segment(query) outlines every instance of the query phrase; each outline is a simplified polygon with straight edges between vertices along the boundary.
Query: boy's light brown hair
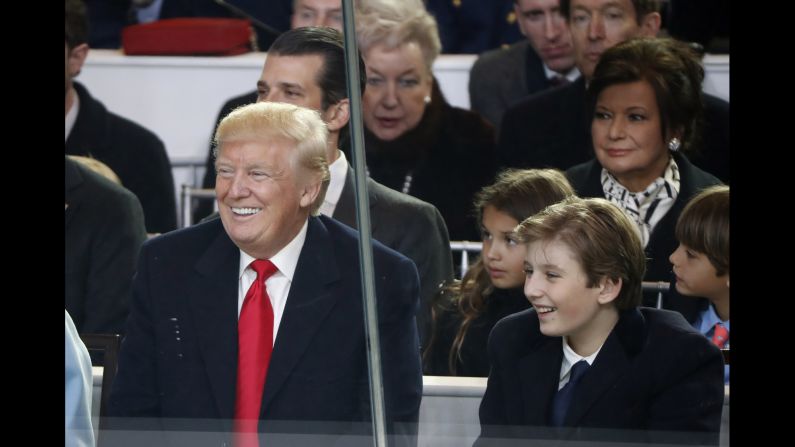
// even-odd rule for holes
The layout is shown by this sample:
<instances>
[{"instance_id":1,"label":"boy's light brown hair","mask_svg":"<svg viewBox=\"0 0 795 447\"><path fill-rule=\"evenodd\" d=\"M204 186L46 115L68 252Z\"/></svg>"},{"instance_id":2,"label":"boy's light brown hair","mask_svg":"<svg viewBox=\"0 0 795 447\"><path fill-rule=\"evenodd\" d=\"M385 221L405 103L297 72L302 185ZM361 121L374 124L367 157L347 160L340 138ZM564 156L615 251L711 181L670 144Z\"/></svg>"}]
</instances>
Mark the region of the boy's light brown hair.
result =
<instances>
[{"instance_id":1,"label":"boy's light brown hair","mask_svg":"<svg viewBox=\"0 0 795 447\"><path fill-rule=\"evenodd\" d=\"M617 309L624 310L636 307L640 304L642 296L641 284L646 268L646 259L642 243L634 225L623 211L605 199L570 197L559 203L549 206L539 213L524 220L515 230L518 240L524 243L557 240L567 245L576 257L587 277L587 287L595 287L604 278L615 280L622 279L622 287L614 302Z\"/></svg>"}]
</instances>

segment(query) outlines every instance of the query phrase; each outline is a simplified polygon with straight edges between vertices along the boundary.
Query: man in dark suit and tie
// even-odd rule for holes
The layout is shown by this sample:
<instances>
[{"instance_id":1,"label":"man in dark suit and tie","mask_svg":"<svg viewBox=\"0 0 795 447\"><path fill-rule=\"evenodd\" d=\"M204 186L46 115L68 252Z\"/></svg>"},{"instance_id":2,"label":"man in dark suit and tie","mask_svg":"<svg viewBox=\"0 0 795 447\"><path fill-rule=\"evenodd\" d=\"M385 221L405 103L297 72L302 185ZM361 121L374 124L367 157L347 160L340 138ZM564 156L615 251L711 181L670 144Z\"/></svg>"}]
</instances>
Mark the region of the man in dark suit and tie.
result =
<instances>
[{"instance_id":1,"label":"man in dark suit and tie","mask_svg":"<svg viewBox=\"0 0 795 447\"><path fill-rule=\"evenodd\" d=\"M364 323L357 232L332 219L317 215L330 180L326 161L327 127L319 112L290 104L263 102L237 109L223 120L216 131L216 195L221 217L153 239L143 245L133 289L133 302L110 401L112 416L157 418L158 428L214 431L191 441L218 445L229 442L228 431L233 430L232 445L256 445L256 432L266 432L264 443L286 431L347 433L371 417L366 334ZM417 422L422 389L419 343L415 319L419 297L417 270L409 259L375 241L372 246L387 428L395 428L394 422Z\"/></svg>"},{"instance_id":2,"label":"man in dark suit and tie","mask_svg":"<svg viewBox=\"0 0 795 447\"><path fill-rule=\"evenodd\" d=\"M535 94L510 107L504 114L499 135L497 151L498 164L505 167L528 168L552 167L564 170L592 159L593 153L590 129L592 118L587 111L586 88L601 54L610 47L634 37L655 37L659 31L661 19L658 0L560 0L561 10L569 22L576 64L582 76L575 82ZM729 103L704 93L704 126L700 148L691 158L694 164L728 183L729 179Z\"/></svg>"},{"instance_id":3,"label":"man in dark suit and tie","mask_svg":"<svg viewBox=\"0 0 795 447\"><path fill-rule=\"evenodd\" d=\"M520 29L525 39L506 48L501 48L488 51L478 57L470 71L469 91L472 110L479 113L499 129L504 112L510 106L532 94L551 87L576 80L580 76L575 64L571 35L566 21L560 11L559 4L560 0L514 0L513 10Z\"/></svg>"}]
</instances>

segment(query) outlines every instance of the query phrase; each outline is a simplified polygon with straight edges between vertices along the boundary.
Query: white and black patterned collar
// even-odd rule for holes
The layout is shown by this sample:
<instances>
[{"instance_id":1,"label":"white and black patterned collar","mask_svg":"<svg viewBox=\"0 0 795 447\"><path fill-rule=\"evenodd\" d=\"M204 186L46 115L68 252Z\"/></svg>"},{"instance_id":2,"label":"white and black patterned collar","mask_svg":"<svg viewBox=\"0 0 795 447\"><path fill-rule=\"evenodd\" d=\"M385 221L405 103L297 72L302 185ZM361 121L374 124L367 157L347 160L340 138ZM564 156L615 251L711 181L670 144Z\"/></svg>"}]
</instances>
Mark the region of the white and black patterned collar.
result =
<instances>
[{"instance_id":1,"label":"white and black patterned collar","mask_svg":"<svg viewBox=\"0 0 795 447\"><path fill-rule=\"evenodd\" d=\"M665 215L672 206L678 195L681 183L679 169L674 159L670 157L663 175L654 180L644 191L632 192L625 187L611 174L603 168L601 174L601 181L605 198L618 206L632 219L639 231L644 247L647 245L651 233L656 225Z\"/></svg>"}]
</instances>

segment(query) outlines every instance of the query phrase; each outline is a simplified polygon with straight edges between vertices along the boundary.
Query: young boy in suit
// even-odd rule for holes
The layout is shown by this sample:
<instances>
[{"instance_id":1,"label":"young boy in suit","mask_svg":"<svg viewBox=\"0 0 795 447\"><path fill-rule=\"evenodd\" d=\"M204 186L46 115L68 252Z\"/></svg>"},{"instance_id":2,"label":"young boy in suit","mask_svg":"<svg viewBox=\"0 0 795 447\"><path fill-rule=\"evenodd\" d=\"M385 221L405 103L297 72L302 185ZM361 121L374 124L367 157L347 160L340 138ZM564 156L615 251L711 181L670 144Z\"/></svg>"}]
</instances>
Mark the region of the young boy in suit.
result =
<instances>
[{"instance_id":1,"label":"young boy in suit","mask_svg":"<svg viewBox=\"0 0 795 447\"><path fill-rule=\"evenodd\" d=\"M683 295L706 297L709 303L693 322L693 326L720 348L729 349L729 298L730 294L729 277L729 186L720 185L705 189L687 204L679 218L675 233L680 246L669 256L676 278L676 290ZM729 366L725 365L724 383L729 384Z\"/></svg>"},{"instance_id":2,"label":"young boy in suit","mask_svg":"<svg viewBox=\"0 0 795 447\"><path fill-rule=\"evenodd\" d=\"M480 408L481 436L476 445L486 445L495 437L545 437L551 435L603 441L633 439L666 442L679 441L717 443L724 391L721 376L723 362L719 350L690 326L680 313L639 307L645 262L641 240L629 219L620 209L603 199L584 199L571 197L523 221L515 230L517 240L527 244L525 293L533 308L503 318L491 332L488 349L491 367L487 388Z\"/></svg>"}]
</instances>

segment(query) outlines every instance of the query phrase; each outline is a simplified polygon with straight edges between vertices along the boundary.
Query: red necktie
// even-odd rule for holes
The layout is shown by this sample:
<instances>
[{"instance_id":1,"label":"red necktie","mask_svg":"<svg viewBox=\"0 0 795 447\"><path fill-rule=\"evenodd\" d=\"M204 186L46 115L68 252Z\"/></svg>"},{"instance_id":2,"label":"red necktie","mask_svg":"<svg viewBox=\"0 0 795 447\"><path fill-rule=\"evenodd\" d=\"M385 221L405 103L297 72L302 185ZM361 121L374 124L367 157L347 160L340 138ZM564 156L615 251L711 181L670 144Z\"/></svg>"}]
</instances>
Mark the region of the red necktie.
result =
<instances>
[{"instance_id":1,"label":"red necktie","mask_svg":"<svg viewBox=\"0 0 795 447\"><path fill-rule=\"evenodd\" d=\"M715 323L712 339L713 344L722 349L725 347L729 339L729 332L721 323Z\"/></svg>"},{"instance_id":2,"label":"red necktie","mask_svg":"<svg viewBox=\"0 0 795 447\"><path fill-rule=\"evenodd\" d=\"M254 260L250 266L257 273L257 277L246 294L240 314L238 326L238 360L234 426L235 435L233 445L237 447L258 447L257 430L265 381L273 345L272 337L274 316L272 307L265 285L265 280L278 270L269 260Z\"/></svg>"}]
</instances>

